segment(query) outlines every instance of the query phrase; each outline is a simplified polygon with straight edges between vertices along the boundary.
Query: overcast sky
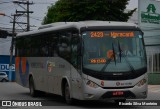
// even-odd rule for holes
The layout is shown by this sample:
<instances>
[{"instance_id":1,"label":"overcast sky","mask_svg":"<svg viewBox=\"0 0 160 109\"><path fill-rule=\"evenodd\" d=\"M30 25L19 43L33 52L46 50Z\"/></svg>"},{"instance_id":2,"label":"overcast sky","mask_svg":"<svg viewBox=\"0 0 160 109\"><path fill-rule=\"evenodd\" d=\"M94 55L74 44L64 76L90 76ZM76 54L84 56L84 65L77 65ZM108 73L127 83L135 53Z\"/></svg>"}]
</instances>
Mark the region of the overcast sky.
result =
<instances>
[{"instance_id":1,"label":"overcast sky","mask_svg":"<svg viewBox=\"0 0 160 109\"><path fill-rule=\"evenodd\" d=\"M30 5L30 11L32 11L35 13L31 14L30 15L30 22L31 26L40 26L42 21L44 17L47 12L47 7L49 6L56 1L58 0L28 0L31 2L33 1L34 4L32 5ZM0 12L2 12L9 16L12 16L10 15L15 13L15 10L22 11L23 11L25 10L16 4L13 4L12 1L14 0L0 0ZM11 19L12 18L6 17L4 17L0 16L0 27L12 28L12 24L10 23ZM26 17L20 17L17 21L19 22L26 21ZM26 5L20 5L23 6L25 9L26 7ZM17 27L18 29L18 24ZM7 3L4 3L5 2Z\"/></svg>"},{"instance_id":2,"label":"overcast sky","mask_svg":"<svg viewBox=\"0 0 160 109\"><path fill-rule=\"evenodd\" d=\"M30 14L30 25L33 26L37 26L35 27L31 27L31 30L37 29L40 26L43 19L47 12L47 7L54 3L54 2L58 0L28 0L31 2L33 1L34 4L32 5L30 5L30 11L34 11L34 13L32 14ZM13 0L0 0L0 12L2 12L9 16L11 16L11 14L14 14L16 10L21 11L23 11L23 9L19 6L16 4L12 4ZM9 55L10 42L11 38L3 39L0 38L0 55ZM12 28L12 24L9 22L12 21L12 19L8 17L0 16L0 28ZM127 9L133 9L138 7L138 0L130 0L129 5L128 4ZM17 19L18 22L22 22L26 21L26 17L21 17ZM16 28L20 28L17 24L16 27ZM23 28L26 28L24 25ZM27 5L23 6L26 7L26 6Z\"/></svg>"},{"instance_id":3,"label":"overcast sky","mask_svg":"<svg viewBox=\"0 0 160 109\"><path fill-rule=\"evenodd\" d=\"M31 2L33 1L34 4L32 5L30 5L30 11L34 11L34 13L32 14L30 14L30 22L31 26L35 26L39 27L40 26L43 19L47 12L47 7L49 6L56 1L58 0L28 0ZM19 6L17 4L13 4L12 1L14 0L0 0L0 12L2 12L6 14L7 15L11 16L11 14L14 14L16 9L19 11L23 11L23 9ZM12 28L12 24L10 23L11 19L7 17L4 17L0 16L0 27ZM127 7L128 9L132 9L136 7L138 7L138 0L130 0L129 5ZM17 21L19 22L27 20L26 19L26 17L20 17ZM32 27L32 29L34 29L37 27ZM18 24L17 27L18 28L19 28ZM26 5L23 6L26 7Z\"/></svg>"}]
</instances>

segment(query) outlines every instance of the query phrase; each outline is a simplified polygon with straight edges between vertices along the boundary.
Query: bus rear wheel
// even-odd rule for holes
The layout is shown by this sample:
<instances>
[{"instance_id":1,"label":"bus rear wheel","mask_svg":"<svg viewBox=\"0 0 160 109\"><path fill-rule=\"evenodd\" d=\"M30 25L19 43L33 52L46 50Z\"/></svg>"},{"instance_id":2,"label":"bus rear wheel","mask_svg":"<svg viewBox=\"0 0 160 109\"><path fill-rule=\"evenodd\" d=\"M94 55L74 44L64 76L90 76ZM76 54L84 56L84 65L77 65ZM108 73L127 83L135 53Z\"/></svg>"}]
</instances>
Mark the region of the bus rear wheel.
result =
<instances>
[{"instance_id":1,"label":"bus rear wheel","mask_svg":"<svg viewBox=\"0 0 160 109\"><path fill-rule=\"evenodd\" d=\"M70 91L68 83L65 83L64 93L64 97L67 104L72 104L73 102L73 100L70 95Z\"/></svg>"},{"instance_id":2,"label":"bus rear wheel","mask_svg":"<svg viewBox=\"0 0 160 109\"><path fill-rule=\"evenodd\" d=\"M29 80L29 86L30 94L32 97L36 97L38 92L35 90L34 81L33 82L33 78L32 76Z\"/></svg>"}]
</instances>

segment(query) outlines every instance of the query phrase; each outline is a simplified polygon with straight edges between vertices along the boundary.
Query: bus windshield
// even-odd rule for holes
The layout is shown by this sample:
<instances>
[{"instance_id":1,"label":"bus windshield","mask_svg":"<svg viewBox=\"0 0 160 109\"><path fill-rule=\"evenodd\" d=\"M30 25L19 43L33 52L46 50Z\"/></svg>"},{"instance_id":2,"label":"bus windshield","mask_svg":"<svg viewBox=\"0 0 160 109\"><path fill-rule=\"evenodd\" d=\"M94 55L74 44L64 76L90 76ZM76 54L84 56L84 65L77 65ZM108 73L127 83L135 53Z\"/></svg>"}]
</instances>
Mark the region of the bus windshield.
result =
<instances>
[{"instance_id":1,"label":"bus windshield","mask_svg":"<svg viewBox=\"0 0 160 109\"><path fill-rule=\"evenodd\" d=\"M133 72L135 71L146 67L146 56L144 47L143 40L142 32L138 31L121 31L116 30L112 31L86 31L82 33L83 43L83 51L84 49L83 56L83 68L85 69L99 72L104 73L121 72L119 73Z\"/></svg>"}]
</instances>

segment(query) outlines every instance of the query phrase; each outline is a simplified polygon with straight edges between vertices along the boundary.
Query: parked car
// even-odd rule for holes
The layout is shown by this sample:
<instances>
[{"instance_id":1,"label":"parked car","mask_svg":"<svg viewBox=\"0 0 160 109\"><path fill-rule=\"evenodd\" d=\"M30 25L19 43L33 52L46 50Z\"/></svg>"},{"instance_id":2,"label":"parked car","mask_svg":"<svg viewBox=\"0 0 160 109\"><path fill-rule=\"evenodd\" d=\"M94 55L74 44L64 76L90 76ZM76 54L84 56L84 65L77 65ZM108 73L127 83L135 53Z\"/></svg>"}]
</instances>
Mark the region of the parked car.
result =
<instances>
[{"instance_id":1,"label":"parked car","mask_svg":"<svg viewBox=\"0 0 160 109\"><path fill-rule=\"evenodd\" d=\"M8 74L7 76L6 72L0 72L0 82L8 82Z\"/></svg>"}]
</instances>

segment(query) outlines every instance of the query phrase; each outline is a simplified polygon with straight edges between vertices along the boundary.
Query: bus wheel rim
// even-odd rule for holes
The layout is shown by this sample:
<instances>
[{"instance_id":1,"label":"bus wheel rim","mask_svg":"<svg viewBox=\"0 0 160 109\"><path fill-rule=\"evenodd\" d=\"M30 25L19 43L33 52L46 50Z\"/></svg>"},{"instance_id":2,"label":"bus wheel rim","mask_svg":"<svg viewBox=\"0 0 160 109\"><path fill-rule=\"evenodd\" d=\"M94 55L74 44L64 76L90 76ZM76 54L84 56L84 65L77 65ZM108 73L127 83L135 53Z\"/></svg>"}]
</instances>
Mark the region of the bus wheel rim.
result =
<instances>
[{"instance_id":1,"label":"bus wheel rim","mask_svg":"<svg viewBox=\"0 0 160 109\"><path fill-rule=\"evenodd\" d=\"M30 87L30 93L33 94L34 90L33 92L34 88L33 90L33 84L31 82Z\"/></svg>"}]
</instances>

